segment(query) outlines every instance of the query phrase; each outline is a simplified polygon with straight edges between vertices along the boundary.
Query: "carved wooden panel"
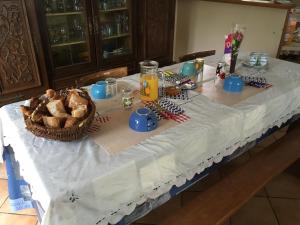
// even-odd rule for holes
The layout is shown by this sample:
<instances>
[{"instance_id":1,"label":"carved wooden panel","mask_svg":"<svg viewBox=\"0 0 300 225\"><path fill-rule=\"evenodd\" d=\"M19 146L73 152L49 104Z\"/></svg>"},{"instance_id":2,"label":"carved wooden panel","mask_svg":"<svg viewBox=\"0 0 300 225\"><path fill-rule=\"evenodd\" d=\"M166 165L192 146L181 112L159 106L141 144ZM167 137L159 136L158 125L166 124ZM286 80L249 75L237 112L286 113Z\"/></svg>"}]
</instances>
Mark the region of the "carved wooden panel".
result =
<instances>
[{"instance_id":1,"label":"carved wooden panel","mask_svg":"<svg viewBox=\"0 0 300 225\"><path fill-rule=\"evenodd\" d=\"M0 0L0 95L7 94L41 86L41 83L37 65L35 58L33 46L25 8L24 4L22 0Z\"/></svg>"}]
</instances>

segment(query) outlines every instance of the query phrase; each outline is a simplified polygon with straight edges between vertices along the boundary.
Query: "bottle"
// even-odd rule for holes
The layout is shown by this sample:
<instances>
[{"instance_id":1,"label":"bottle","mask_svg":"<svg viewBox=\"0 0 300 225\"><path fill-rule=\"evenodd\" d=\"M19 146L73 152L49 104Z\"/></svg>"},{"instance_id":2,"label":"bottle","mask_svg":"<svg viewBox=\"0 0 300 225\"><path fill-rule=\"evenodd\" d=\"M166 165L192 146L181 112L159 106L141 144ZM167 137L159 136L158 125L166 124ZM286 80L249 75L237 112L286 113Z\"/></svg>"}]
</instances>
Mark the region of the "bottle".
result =
<instances>
[{"instance_id":1,"label":"bottle","mask_svg":"<svg viewBox=\"0 0 300 225\"><path fill-rule=\"evenodd\" d=\"M145 61L140 62L140 97L142 101L156 101L158 98L158 62L154 61L147 60Z\"/></svg>"}]
</instances>

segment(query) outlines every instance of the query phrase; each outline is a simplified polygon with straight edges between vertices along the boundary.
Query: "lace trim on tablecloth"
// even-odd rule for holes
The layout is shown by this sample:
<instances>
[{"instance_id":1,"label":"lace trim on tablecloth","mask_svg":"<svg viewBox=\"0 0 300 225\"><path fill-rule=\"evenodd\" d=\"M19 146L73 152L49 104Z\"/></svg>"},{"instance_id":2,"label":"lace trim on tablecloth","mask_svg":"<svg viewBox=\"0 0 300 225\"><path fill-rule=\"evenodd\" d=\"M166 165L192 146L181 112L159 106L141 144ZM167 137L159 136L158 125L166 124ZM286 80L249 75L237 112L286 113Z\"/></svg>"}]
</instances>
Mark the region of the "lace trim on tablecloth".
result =
<instances>
[{"instance_id":1,"label":"lace trim on tablecloth","mask_svg":"<svg viewBox=\"0 0 300 225\"><path fill-rule=\"evenodd\" d=\"M149 193L145 194L141 194L138 199L127 204L120 206L118 210L111 212L109 216L103 217L95 224L100 225L115 224L119 222L123 217L132 213L137 205L141 205L149 199L154 199L170 191L175 184L178 188L179 187L185 184L187 180L191 180L196 174L200 174L202 172L207 168L213 165L213 163L217 163L221 162L224 157L231 155L234 151L250 142L251 142L259 138L264 134L270 129L277 126L278 127L285 123L295 115L300 114L300 105L299 107L279 119L274 121L273 123L241 141L237 142L232 145L225 148L225 150L221 151L217 154L208 158L197 165L197 167L186 172L186 174L181 174L174 177L168 181L162 184L157 184L153 191Z\"/></svg>"}]
</instances>

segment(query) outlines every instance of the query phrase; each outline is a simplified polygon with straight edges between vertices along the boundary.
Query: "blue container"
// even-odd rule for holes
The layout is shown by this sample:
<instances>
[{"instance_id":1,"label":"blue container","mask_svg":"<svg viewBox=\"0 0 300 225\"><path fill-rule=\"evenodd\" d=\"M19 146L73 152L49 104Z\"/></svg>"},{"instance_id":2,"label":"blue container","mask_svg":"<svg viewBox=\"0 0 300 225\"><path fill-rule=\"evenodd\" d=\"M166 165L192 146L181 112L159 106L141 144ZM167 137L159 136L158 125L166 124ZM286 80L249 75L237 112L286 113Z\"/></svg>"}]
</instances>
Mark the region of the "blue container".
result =
<instances>
[{"instance_id":1,"label":"blue container","mask_svg":"<svg viewBox=\"0 0 300 225\"><path fill-rule=\"evenodd\" d=\"M129 126L134 130L140 132L146 132L151 131L157 128L158 123L156 115L150 110L146 108L140 108L131 114L129 121Z\"/></svg>"},{"instance_id":2,"label":"blue container","mask_svg":"<svg viewBox=\"0 0 300 225\"><path fill-rule=\"evenodd\" d=\"M232 75L228 77L227 77L224 82L224 86L223 87L224 91L236 93L241 93L244 87L244 81L237 75Z\"/></svg>"},{"instance_id":3,"label":"blue container","mask_svg":"<svg viewBox=\"0 0 300 225\"><path fill-rule=\"evenodd\" d=\"M195 65L196 64L192 61L187 61L189 62L185 62L182 66L180 72L183 76L192 77L197 75L197 71Z\"/></svg>"},{"instance_id":4,"label":"blue container","mask_svg":"<svg viewBox=\"0 0 300 225\"><path fill-rule=\"evenodd\" d=\"M91 90L91 94L93 98L97 100L98 99L103 99L107 98L107 82L105 81L98 81L97 83L92 85Z\"/></svg>"}]
</instances>

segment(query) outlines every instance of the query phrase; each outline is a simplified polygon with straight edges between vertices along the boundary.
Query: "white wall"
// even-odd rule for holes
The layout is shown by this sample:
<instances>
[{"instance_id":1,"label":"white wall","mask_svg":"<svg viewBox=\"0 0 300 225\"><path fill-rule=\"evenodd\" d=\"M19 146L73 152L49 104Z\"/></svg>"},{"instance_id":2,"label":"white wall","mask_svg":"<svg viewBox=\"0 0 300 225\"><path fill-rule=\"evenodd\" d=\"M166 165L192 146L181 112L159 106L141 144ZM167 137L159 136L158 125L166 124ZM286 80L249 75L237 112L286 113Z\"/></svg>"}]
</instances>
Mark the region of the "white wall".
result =
<instances>
[{"instance_id":1,"label":"white wall","mask_svg":"<svg viewBox=\"0 0 300 225\"><path fill-rule=\"evenodd\" d=\"M174 48L174 60L178 60L178 56L193 52L215 49L218 53L222 53L224 49L224 35L230 32L233 23L238 23L243 24L247 27L245 38L241 48L242 51L261 51L266 52L273 56L276 56L281 37L283 27L286 16L286 10L261 7L250 6L222 3L199 1L201 0L177 0L176 21Z\"/></svg>"}]
</instances>

